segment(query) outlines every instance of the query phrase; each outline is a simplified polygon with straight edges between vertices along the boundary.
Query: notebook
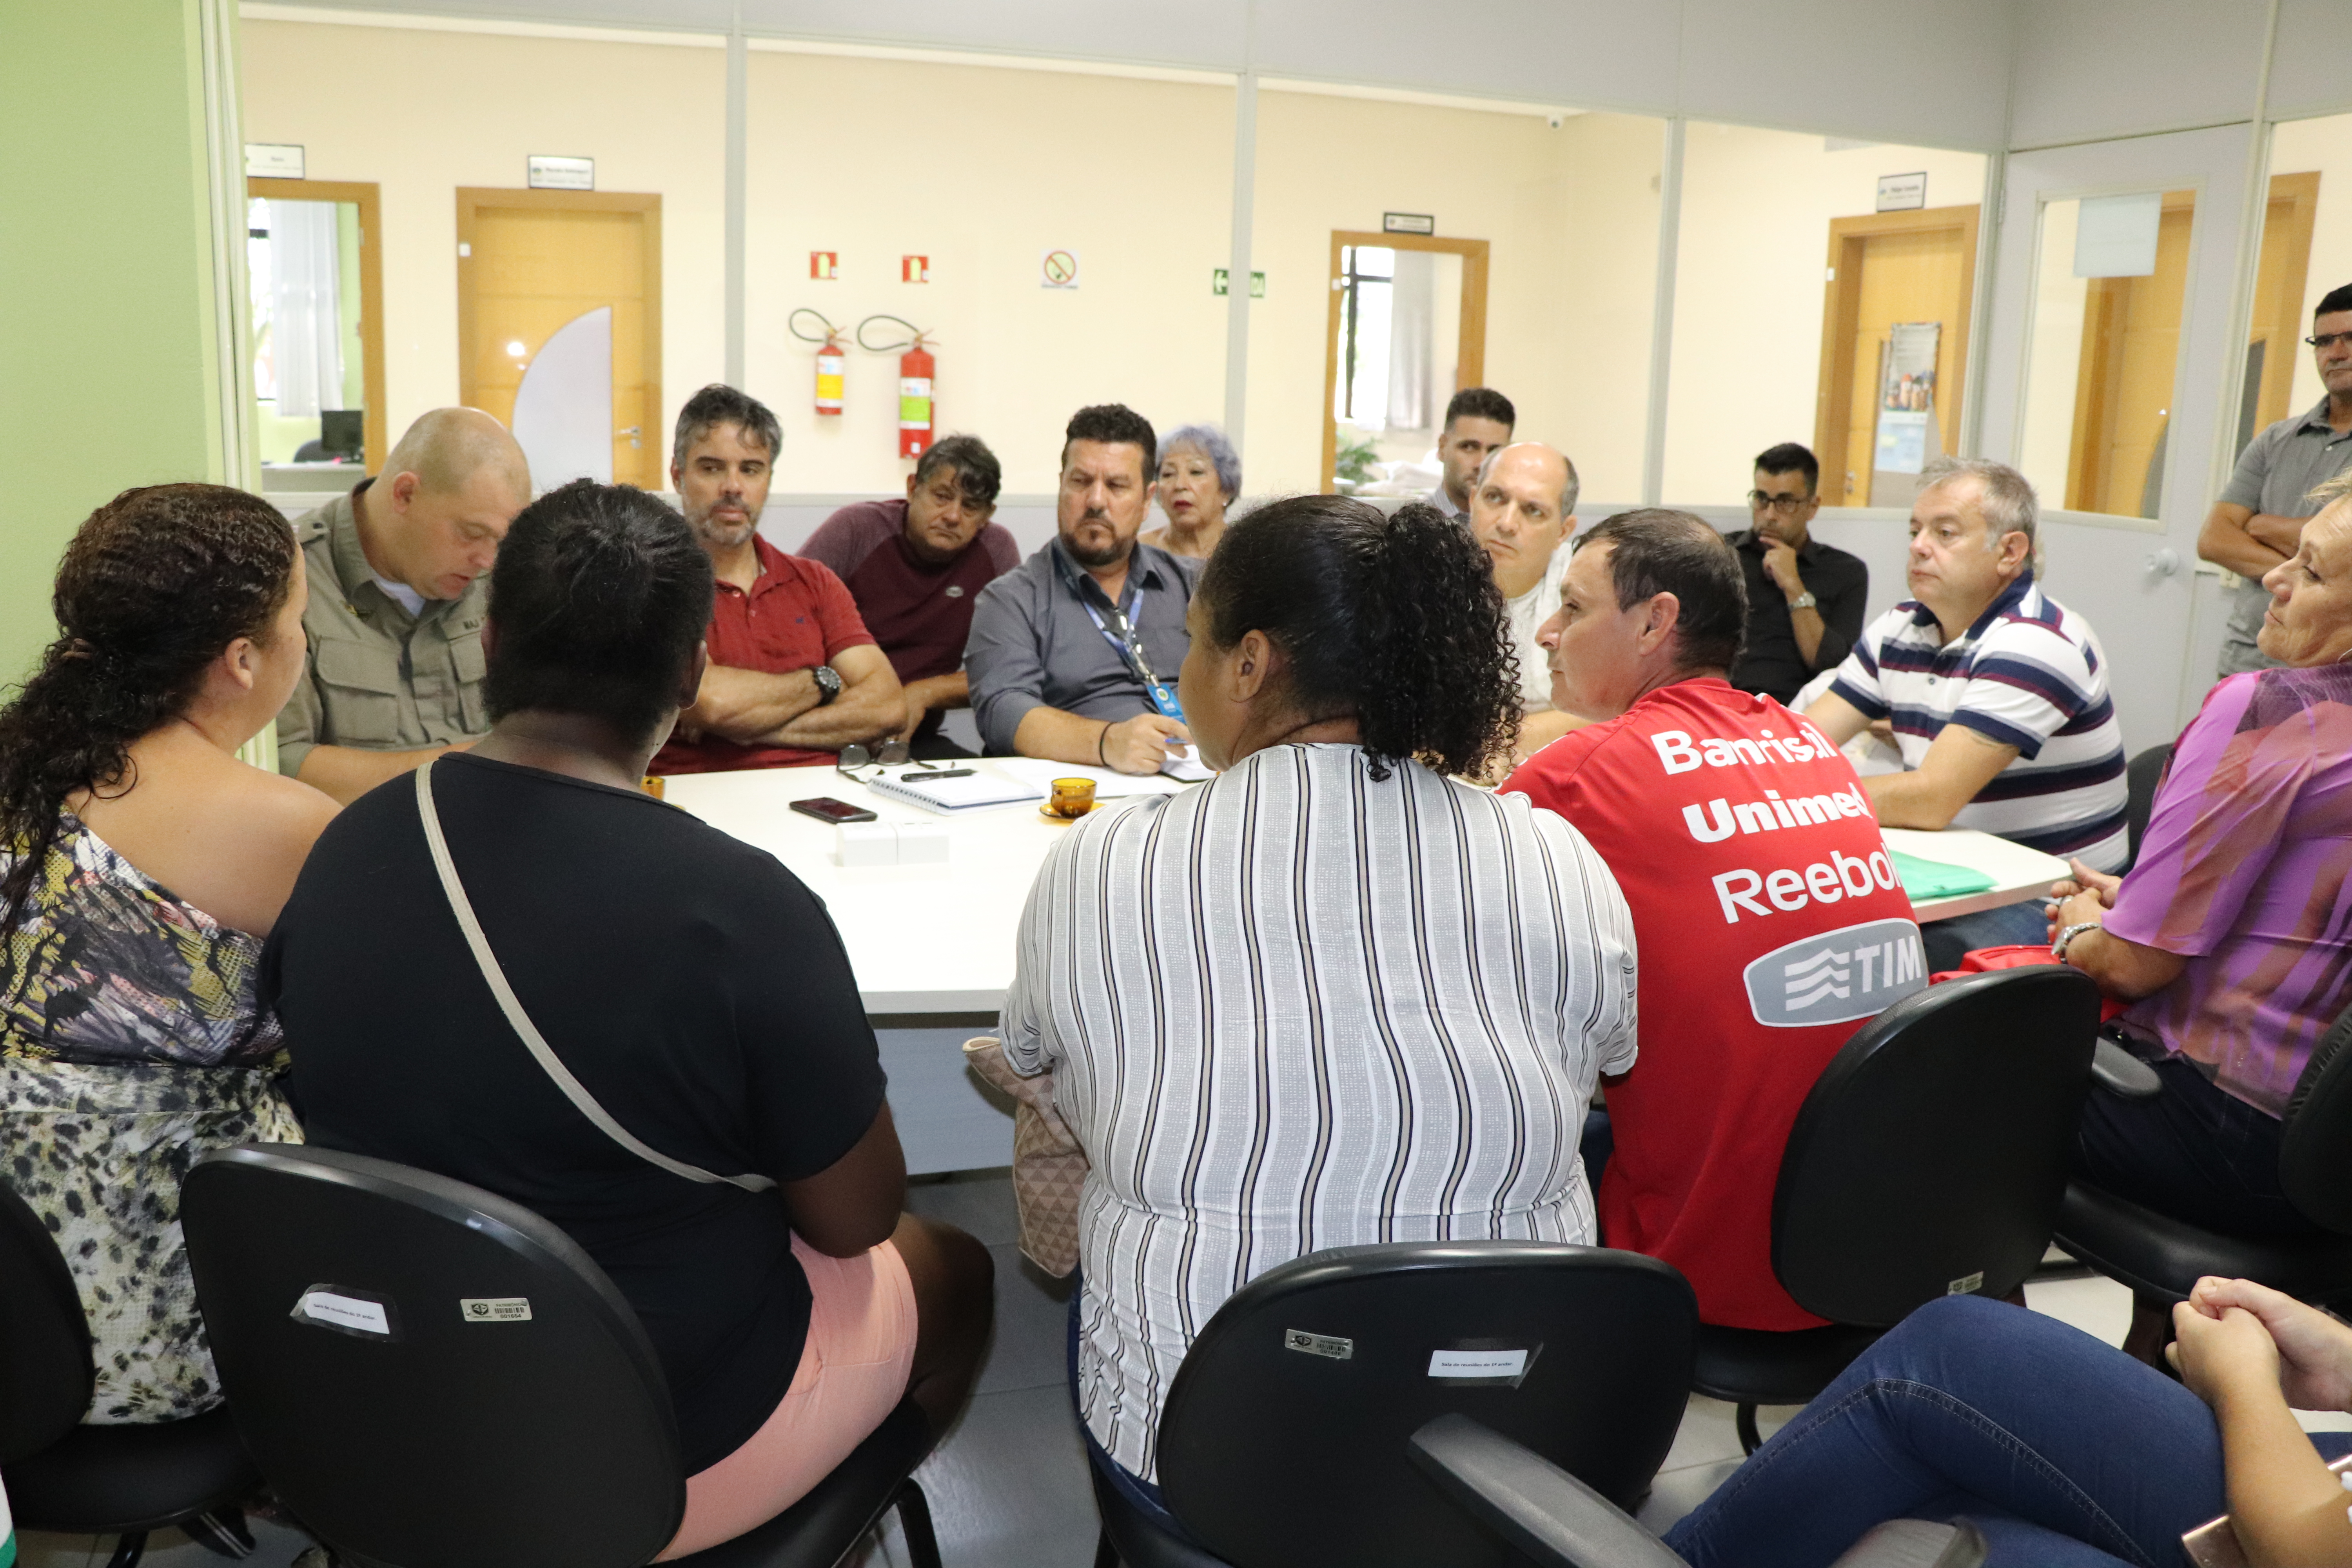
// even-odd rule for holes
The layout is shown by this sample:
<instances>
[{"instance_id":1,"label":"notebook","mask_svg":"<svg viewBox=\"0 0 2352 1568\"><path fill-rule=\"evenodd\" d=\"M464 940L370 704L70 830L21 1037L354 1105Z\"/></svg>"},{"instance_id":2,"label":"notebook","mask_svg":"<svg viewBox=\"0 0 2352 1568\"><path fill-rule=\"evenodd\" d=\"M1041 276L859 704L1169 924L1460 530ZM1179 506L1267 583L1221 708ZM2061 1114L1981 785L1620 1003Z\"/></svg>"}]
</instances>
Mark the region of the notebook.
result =
<instances>
[{"instance_id":1,"label":"notebook","mask_svg":"<svg viewBox=\"0 0 2352 1568\"><path fill-rule=\"evenodd\" d=\"M1087 778L1096 782L1097 800L1108 800L1140 795L1175 794L1182 785L1166 774L1127 775L1104 768L1026 758L991 758L991 765L1008 776L1034 785L1040 795L1049 790L1053 780L1060 778Z\"/></svg>"},{"instance_id":2,"label":"notebook","mask_svg":"<svg viewBox=\"0 0 2352 1568\"><path fill-rule=\"evenodd\" d=\"M943 815L976 808L1045 799L1047 791L1019 780L982 773L953 778L928 778L919 771L896 775L879 774L865 781L867 787L889 798L908 802Z\"/></svg>"},{"instance_id":3,"label":"notebook","mask_svg":"<svg viewBox=\"0 0 2352 1568\"><path fill-rule=\"evenodd\" d=\"M1990 889L1996 885L1993 879L1980 872L1940 862L1924 859L1890 849L1888 854L1906 893L1914 902L1953 897Z\"/></svg>"}]
</instances>

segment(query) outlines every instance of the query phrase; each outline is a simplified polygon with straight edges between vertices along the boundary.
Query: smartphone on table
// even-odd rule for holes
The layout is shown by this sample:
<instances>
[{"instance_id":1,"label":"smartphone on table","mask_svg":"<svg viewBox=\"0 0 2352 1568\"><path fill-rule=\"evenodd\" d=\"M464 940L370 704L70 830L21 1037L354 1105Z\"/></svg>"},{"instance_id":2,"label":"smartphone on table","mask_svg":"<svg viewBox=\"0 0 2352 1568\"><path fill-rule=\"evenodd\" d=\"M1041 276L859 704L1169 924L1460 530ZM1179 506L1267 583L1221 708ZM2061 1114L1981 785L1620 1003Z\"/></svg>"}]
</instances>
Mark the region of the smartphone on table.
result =
<instances>
[{"instance_id":1,"label":"smartphone on table","mask_svg":"<svg viewBox=\"0 0 2352 1568\"><path fill-rule=\"evenodd\" d=\"M877 821L877 813L832 797L811 797L790 802L791 810L834 825Z\"/></svg>"}]
</instances>

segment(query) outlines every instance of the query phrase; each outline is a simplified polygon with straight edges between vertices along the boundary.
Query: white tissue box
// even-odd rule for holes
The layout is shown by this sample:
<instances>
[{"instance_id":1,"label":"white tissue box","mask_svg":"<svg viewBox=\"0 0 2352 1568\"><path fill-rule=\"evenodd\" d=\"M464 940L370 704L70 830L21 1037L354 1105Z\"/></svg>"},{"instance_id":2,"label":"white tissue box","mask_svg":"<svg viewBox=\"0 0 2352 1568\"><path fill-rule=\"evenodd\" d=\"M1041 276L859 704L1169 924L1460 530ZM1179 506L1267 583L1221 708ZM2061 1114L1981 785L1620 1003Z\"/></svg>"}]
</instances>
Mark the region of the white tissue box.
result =
<instances>
[{"instance_id":1,"label":"white tissue box","mask_svg":"<svg viewBox=\"0 0 2352 1568\"><path fill-rule=\"evenodd\" d=\"M950 841L947 825L943 823L904 823L896 825L897 841L897 860L899 865L937 863L944 864L950 859Z\"/></svg>"},{"instance_id":2,"label":"white tissue box","mask_svg":"<svg viewBox=\"0 0 2352 1568\"><path fill-rule=\"evenodd\" d=\"M835 861L844 867L887 866L898 863L898 829L887 822L844 824L836 827Z\"/></svg>"}]
</instances>

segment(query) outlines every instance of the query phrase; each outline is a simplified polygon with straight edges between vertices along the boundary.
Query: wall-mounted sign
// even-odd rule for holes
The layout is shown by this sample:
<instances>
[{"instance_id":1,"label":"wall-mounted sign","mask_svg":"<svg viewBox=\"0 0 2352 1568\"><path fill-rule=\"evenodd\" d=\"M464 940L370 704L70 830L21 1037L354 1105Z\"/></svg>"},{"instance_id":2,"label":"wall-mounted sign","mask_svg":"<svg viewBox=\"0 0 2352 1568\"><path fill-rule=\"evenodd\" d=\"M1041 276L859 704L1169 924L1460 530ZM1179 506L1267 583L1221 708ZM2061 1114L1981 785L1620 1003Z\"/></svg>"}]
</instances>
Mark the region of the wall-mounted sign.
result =
<instances>
[{"instance_id":1,"label":"wall-mounted sign","mask_svg":"<svg viewBox=\"0 0 2352 1568\"><path fill-rule=\"evenodd\" d=\"M246 173L248 177L305 179L305 148L299 144L246 143Z\"/></svg>"},{"instance_id":2,"label":"wall-mounted sign","mask_svg":"<svg viewBox=\"0 0 2352 1568\"><path fill-rule=\"evenodd\" d=\"M594 163L592 158L564 156L530 155L527 160L529 188L590 191L594 189Z\"/></svg>"},{"instance_id":3,"label":"wall-mounted sign","mask_svg":"<svg viewBox=\"0 0 2352 1568\"><path fill-rule=\"evenodd\" d=\"M837 277L837 253L831 251L813 251L809 253L810 279L816 280L835 280Z\"/></svg>"},{"instance_id":4,"label":"wall-mounted sign","mask_svg":"<svg viewBox=\"0 0 2352 1568\"><path fill-rule=\"evenodd\" d=\"M1050 248L1041 255L1041 286L1047 289L1076 289L1078 286L1079 262L1076 251L1065 248Z\"/></svg>"},{"instance_id":5,"label":"wall-mounted sign","mask_svg":"<svg viewBox=\"0 0 2352 1568\"><path fill-rule=\"evenodd\" d=\"M2162 193L2152 191L2109 196L2086 197L2080 201L2073 271L2076 278L2151 277L2156 269L2161 220Z\"/></svg>"},{"instance_id":6,"label":"wall-mounted sign","mask_svg":"<svg viewBox=\"0 0 2352 1568\"><path fill-rule=\"evenodd\" d=\"M1230 273L1228 268L1219 268L1213 270L1213 294L1221 297L1229 296ZM1265 272L1254 270L1251 274L1250 298L1262 300L1265 295Z\"/></svg>"},{"instance_id":7,"label":"wall-mounted sign","mask_svg":"<svg viewBox=\"0 0 2352 1568\"><path fill-rule=\"evenodd\" d=\"M1427 215L1389 212L1384 213L1382 229L1385 233L1433 236L1435 230L1434 215Z\"/></svg>"},{"instance_id":8,"label":"wall-mounted sign","mask_svg":"<svg viewBox=\"0 0 2352 1568\"><path fill-rule=\"evenodd\" d=\"M929 283L929 257L910 254L902 256L902 283Z\"/></svg>"},{"instance_id":9,"label":"wall-mounted sign","mask_svg":"<svg viewBox=\"0 0 2352 1568\"><path fill-rule=\"evenodd\" d=\"M1926 206L1927 173L1923 172L1911 173L1879 176L1876 183L1876 212L1921 209Z\"/></svg>"}]
</instances>

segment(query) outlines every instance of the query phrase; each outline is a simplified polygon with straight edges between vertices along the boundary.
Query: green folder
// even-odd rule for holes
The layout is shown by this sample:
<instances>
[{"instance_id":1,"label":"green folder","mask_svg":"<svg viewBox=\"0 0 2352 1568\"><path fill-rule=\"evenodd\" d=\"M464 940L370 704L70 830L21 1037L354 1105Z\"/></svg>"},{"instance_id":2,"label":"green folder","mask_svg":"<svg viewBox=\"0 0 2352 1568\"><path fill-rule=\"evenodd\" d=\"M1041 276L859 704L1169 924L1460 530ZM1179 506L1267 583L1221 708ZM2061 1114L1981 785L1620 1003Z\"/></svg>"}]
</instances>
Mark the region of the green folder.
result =
<instances>
[{"instance_id":1,"label":"green folder","mask_svg":"<svg viewBox=\"0 0 2352 1568\"><path fill-rule=\"evenodd\" d=\"M1908 897L1916 902L1959 896L1990 889L1995 886L1994 879L1969 868L1925 859L1890 849L1889 853L1896 873Z\"/></svg>"}]
</instances>

